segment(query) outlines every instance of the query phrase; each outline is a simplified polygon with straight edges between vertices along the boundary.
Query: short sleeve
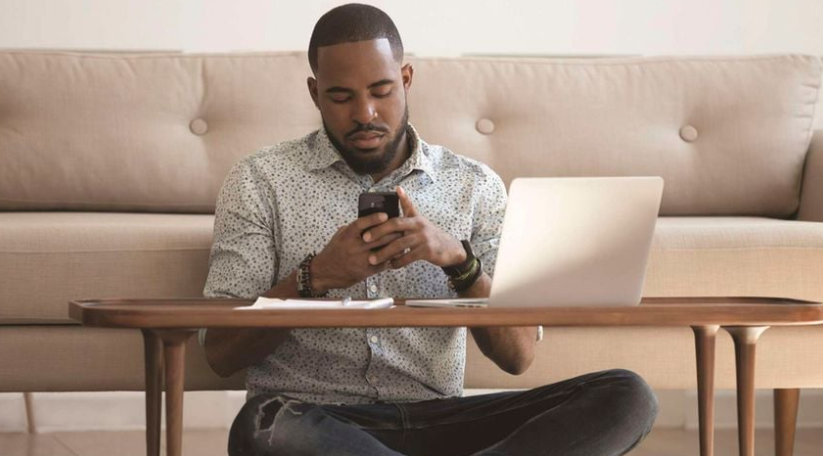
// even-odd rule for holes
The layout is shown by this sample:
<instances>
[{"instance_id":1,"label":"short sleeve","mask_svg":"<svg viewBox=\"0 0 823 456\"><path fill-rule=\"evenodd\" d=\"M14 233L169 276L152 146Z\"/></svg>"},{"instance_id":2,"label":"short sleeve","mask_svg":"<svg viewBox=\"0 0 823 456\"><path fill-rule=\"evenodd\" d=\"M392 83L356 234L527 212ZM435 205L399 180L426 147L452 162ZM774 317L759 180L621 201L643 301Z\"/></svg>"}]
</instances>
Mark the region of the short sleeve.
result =
<instances>
[{"instance_id":1,"label":"short sleeve","mask_svg":"<svg viewBox=\"0 0 823 456\"><path fill-rule=\"evenodd\" d=\"M271 288L277 276L277 257L275 247L276 228L274 210L276 206L274 192L254 165L250 158L246 158L235 165L227 176L219 193L215 214L213 243L209 260L209 271L204 291L205 297L220 297L254 299Z\"/></svg>"},{"instance_id":2,"label":"short sleeve","mask_svg":"<svg viewBox=\"0 0 823 456\"><path fill-rule=\"evenodd\" d=\"M473 225L471 241L473 252L480 260L484 270L489 276L493 276L496 263L507 199L507 195L505 185L500 177L484 164L485 176L478 181L476 191L475 208L473 212Z\"/></svg>"}]
</instances>

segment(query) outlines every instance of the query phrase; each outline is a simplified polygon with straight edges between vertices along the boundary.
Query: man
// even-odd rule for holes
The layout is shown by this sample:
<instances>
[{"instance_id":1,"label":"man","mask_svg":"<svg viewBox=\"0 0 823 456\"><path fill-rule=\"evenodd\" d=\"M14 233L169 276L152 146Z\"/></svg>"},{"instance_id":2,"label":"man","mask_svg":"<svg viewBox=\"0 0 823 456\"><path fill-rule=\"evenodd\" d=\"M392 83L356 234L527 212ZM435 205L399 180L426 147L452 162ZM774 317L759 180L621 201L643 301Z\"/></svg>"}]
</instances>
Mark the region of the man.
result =
<instances>
[{"instance_id":1,"label":"man","mask_svg":"<svg viewBox=\"0 0 823 456\"><path fill-rule=\"evenodd\" d=\"M403 44L389 16L372 6L349 4L330 10L316 24L308 50L313 76L307 79L309 93L323 120L323 128L303 138L266 148L240 161L230 172L219 195L206 295L214 297L277 297L322 296L368 298L383 296L405 297L488 296L506 201L505 188L500 178L485 165L424 142L408 122L407 96L413 81L413 67L403 64ZM237 455L617 455L627 453L649 432L656 413L656 399L648 386L636 374L620 370L597 373L527 391L461 398L465 358L466 328L344 328L315 330L208 330L204 343L209 364L222 376L247 368L248 401L235 419L229 438L229 454ZM471 328L481 352L512 375L526 371L533 359L538 327ZM355 219L359 193L396 190L400 198L403 217L389 219L382 213Z\"/></svg>"}]
</instances>

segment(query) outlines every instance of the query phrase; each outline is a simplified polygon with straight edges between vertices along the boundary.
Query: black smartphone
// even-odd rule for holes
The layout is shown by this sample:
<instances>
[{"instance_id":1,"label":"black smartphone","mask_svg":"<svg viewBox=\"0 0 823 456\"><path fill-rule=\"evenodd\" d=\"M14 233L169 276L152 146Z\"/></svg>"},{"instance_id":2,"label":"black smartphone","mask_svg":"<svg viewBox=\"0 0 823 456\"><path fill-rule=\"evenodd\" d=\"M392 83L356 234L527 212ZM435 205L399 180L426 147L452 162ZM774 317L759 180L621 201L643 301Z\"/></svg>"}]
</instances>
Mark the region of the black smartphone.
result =
<instances>
[{"instance_id":1,"label":"black smartphone","mask_svg":"<svg viewBox=\"0 0 823 456\"><path fill-rule=\"evenodd\" d=\"M371 214L382 212L387 214L389 218L400 216L400 211L399 198L396 192L367 192L359 194L358 209L358 219Z\"/></svg>"}]
</instances>

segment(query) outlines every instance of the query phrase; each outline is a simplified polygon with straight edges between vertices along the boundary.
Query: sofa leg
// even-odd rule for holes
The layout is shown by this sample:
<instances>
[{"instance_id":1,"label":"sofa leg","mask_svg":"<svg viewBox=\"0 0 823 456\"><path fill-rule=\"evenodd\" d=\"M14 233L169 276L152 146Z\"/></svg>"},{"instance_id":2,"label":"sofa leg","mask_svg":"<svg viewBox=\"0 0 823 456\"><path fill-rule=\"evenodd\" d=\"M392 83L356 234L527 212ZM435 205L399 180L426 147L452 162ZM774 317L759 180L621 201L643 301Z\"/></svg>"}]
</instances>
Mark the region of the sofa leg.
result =
<instances>
[{"instance_id":1,"label":"sofa leg","mask_svg":"<svg viewBox=\"0 0 823 456\"><path fill-rule=\"evenodd\" d=\"M775 427L775 452L776 456L792 456L794 447L795 436L800 389L774 389L774 395Z\"/></svg>"},{"instance_id":2,"label":"sofa leg","mask_svg":"<svg viewBox=\"0 0 823 456\"><path fill-rule=\"evenodd\" d=\"M34 409L33 404L33 398L31 392L24 392L23 394L27 425L27 433L32 434L36 434L37 432Z\"/></svg>"}]
</instances>

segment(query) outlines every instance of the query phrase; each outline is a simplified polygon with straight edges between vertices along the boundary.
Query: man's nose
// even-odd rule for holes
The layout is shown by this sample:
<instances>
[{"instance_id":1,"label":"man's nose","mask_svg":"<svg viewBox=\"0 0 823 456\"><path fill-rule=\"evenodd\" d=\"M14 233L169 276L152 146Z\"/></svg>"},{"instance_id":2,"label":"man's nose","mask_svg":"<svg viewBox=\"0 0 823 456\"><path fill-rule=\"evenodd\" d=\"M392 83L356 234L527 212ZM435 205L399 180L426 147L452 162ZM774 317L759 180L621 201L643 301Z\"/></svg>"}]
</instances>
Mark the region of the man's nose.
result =
<instances>
[{"instance_id":1,"label":"man's nose","mask_svg":"<svg viewBox=\"0 0 823 456\"><path fill-rule=\"evenodd\" d=\"M364 125L370 123L377 117L377 113L375 105L368 100L362 100L355 104L354 110L352 113L352 119L359 124Z\"/></svg>"}]
</instances>

